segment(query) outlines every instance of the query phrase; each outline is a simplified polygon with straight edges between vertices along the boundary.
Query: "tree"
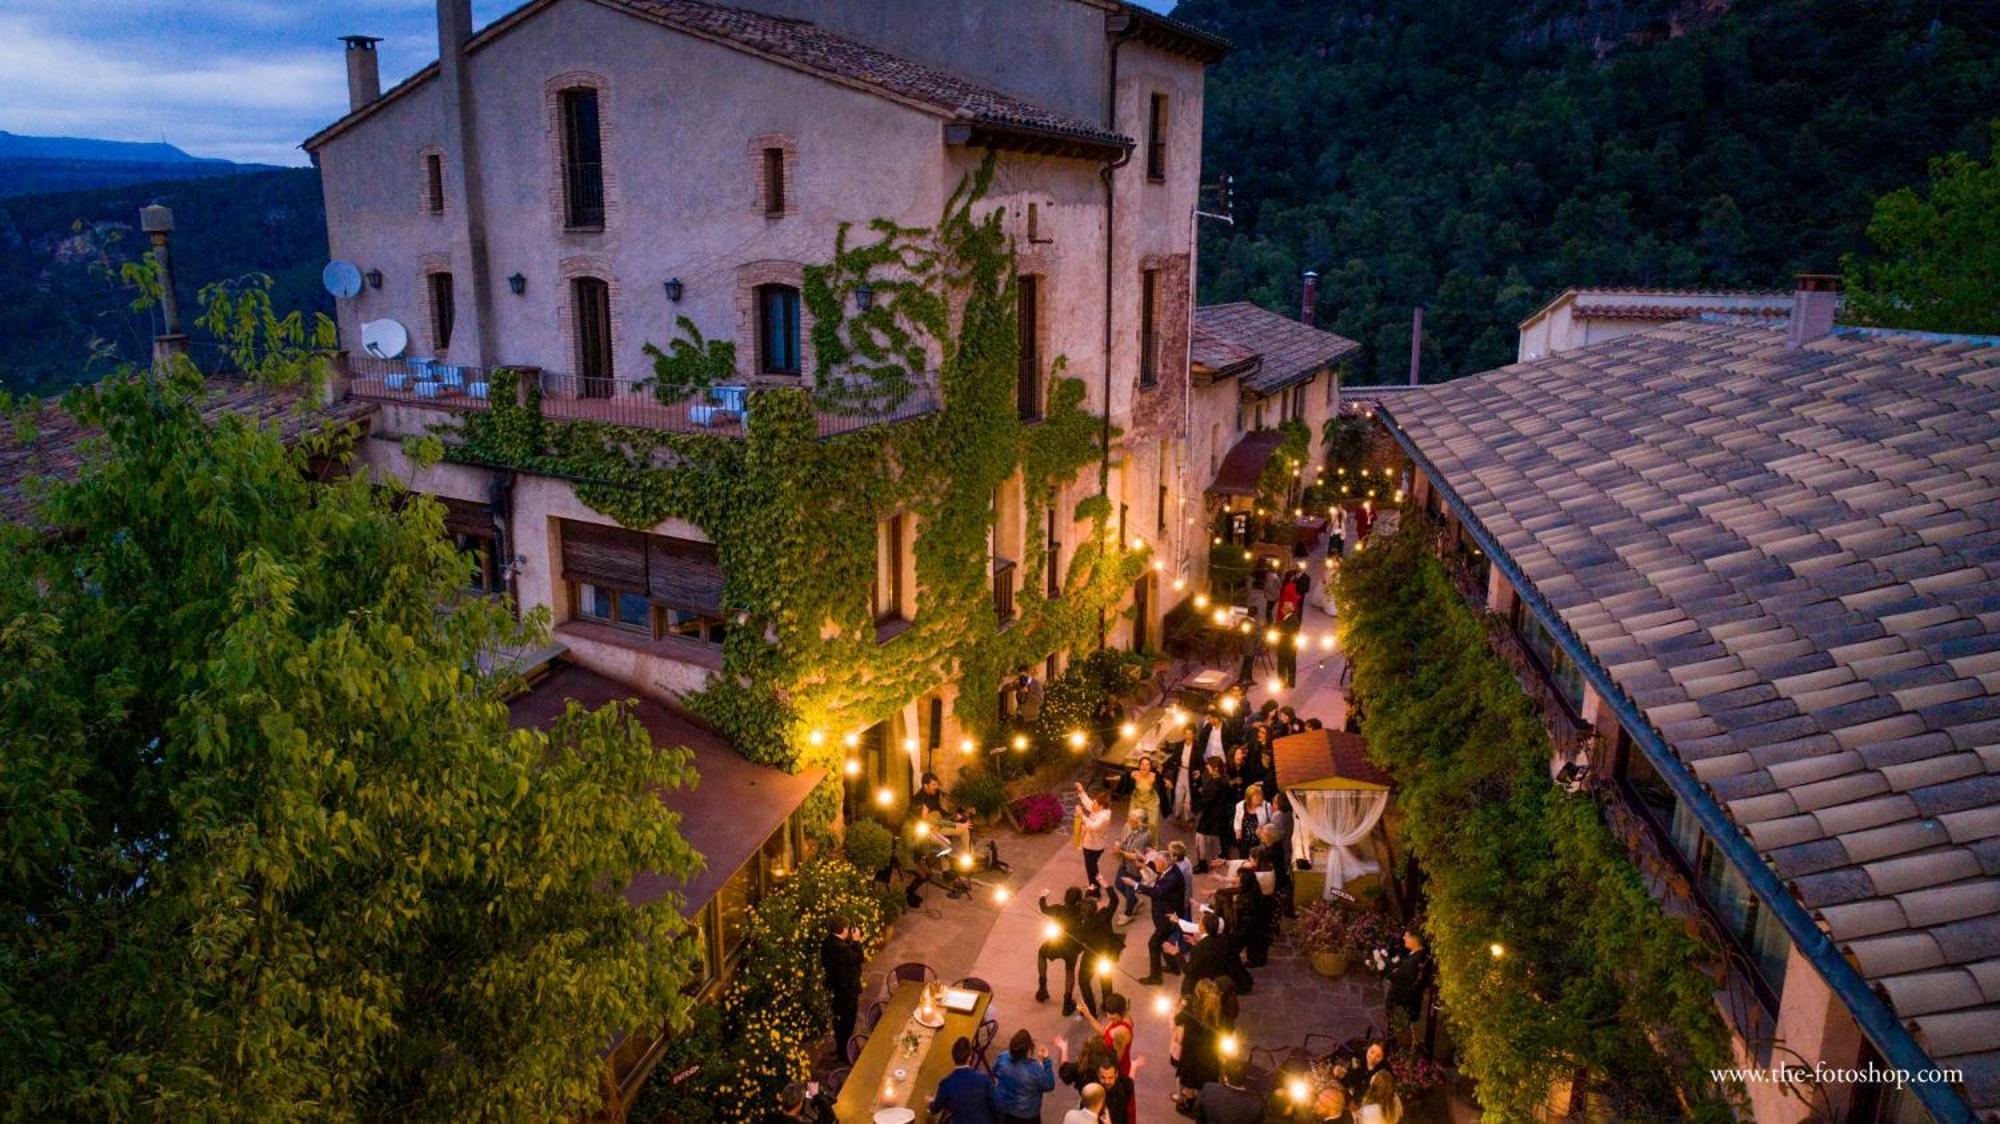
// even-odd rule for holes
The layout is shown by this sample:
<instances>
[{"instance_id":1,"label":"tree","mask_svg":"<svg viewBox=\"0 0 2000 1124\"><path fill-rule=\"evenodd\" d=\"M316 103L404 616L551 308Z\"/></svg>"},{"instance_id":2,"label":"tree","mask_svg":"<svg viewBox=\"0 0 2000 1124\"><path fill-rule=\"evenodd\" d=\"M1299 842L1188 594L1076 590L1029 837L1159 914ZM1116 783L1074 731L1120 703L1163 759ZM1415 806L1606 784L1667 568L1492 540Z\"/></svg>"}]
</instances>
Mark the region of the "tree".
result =
<instances>
[{"instance_id":1,"label":"tree","mask_svg":"<svg viewBox=\"0 0 2000 1124\"><path fill-rule=\"evenodd\" d=\"M444 534L440 505L365 477L315 484L306 469L347 451L352 435L321 432L289 448L274 427L233 416L204 421L200 378L134 373L73 394L61 407L97 430L77 479L52 487L38 513L54 535L0 526L0 1077L0 1116L17 1119L561 1119L600 1104L603 1049L617 1032L682 1020L690 949L674 898L634 907L616 892L642 870L684 878L699 862L654 794L691 779L685 751L659 751L624 707L569 711L548 733L508 729L508 677L480 672L484 657L536 638L544 621L515 622L505 606L462 593L464 566Z\"/></svg>"},{"instance_id":2,"label":"tree","mask_svg":"<svg viewBox=\"0 0 2000 1124\"><path fill-rule=\"evenodd\" d=\"M2000 150L1983 163L1957 151L1933 162L1928 193L1923 196L1905 186L1878 201L1867 232L1881 256L1866 260L1850 254L1843 263L1847 278L1847 310L1867 324L1941 332L2000 333ZM2000 142L2000 119L1993 123L1993 137Z\"/></svg>"}]
</instances>

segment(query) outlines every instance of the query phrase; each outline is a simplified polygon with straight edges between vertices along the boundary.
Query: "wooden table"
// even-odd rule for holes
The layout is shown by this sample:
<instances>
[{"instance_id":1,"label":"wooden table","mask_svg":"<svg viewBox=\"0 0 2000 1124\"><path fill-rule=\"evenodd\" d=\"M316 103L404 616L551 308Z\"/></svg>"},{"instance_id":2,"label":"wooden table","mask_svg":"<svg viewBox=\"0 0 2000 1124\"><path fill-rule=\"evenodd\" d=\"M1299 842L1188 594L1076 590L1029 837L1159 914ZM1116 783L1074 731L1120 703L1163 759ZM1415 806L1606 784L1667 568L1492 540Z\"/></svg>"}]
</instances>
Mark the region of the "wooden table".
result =
<instances>
[{"instance_id":1,"label":"wooden table","mask_svg":"<svg viewBox=\"0 0 2000 1124\"><path fill-rule=\"evenodd\" d=\"M848 1077L835 1104L835 1116L839 1124L872 1124L885 1077L901 1057L900 1037L913 1015L925 985L906 981L895 989ZM973 1040L990 1004L991 994L981 992L969 1014L943 1010L945 1022L920 1060L908 1105L921 1121L927 1118L927 1107L940 1082L952 1071L951 1046L960 1036ZM998 1046L989 1046L989 1053Z\"/></svg>"}]
</instances>

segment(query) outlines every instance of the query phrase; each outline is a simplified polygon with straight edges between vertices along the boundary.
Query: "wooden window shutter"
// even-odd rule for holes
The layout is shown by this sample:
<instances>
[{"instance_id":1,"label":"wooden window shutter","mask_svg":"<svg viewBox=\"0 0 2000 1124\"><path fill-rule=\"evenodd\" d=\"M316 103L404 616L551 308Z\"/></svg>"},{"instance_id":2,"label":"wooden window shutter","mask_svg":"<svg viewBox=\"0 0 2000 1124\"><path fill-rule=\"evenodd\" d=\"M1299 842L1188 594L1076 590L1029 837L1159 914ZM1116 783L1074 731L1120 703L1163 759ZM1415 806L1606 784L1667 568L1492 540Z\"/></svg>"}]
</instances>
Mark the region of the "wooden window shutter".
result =
<instances>
[{"instance_id":1,"label":"wooden window shutter","mask_svg":"<svg viewBox=\"0 0 2000 1124\"><path fill-rule=\"evenodd\" d=\"M565 521L562 525L562 553L563 575L566 580L606 586L636 592L648 590L646 536L626 529Z\"/></svg>"},{"instance_id":2,"label":"wooden window shutter","mask_svg":"<svg viewBox=\"0 0 2000 1124\"><path fill-rule=\"evenodd\" d=\"M437 497L444 508L444 526L448 534L487 538L498 538L498 528L491 509L483 503L446 497Z\"/></svg>"},{"instance_id":3,"label":"wooden window shutter","mask_svg":"<svg viewBox=\"0 0 2000 1124\"><path fill-rule=\"evenodd\" d=\"M655 601L672 607L720 617L724 577L714 544L664 536L649 536L646 541L649 573L649 594Z\"/></svg>"}]
</instances>

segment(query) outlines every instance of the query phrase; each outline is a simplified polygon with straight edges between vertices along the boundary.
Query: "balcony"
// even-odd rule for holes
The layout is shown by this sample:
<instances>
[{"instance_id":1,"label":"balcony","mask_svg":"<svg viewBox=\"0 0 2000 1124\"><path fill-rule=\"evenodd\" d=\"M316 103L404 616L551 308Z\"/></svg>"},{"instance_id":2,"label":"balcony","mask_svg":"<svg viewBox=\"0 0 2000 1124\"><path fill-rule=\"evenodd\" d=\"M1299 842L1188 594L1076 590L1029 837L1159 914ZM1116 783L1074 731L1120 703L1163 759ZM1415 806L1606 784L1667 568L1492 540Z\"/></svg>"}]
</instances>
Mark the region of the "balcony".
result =
<instances>
[{"instance_id":1,"label":"balcony","mask_svg":"<svg viewBox=\"0 0 2000 1124\"><path fill-rule=\"evenodd\" d=\"M513 370L537 379L541 415L547 419L586 421L673 433L741 438L745 435L758 390L803 387L799 379L752 379L671 401L662 401L649 379L591 378L527 367ZM349 355L343 360L350 397L449 412L481 411L493 408L494 368L462 366L421 359L387 359ZM921 379L900 395L872 390L842 395L839 401L824 401L816 412L818 437L828 438L874 426L907 421L937 412L941 405L933 382Z\"/></svg>"},{"instance_id":2,"label":"balcony","mask_svg":"<svg viewBox=\"0 0 2000 1124\"><path fill-rule=\"evenodd\" d=\"M1016 616L1015 599L1015 586L1018 567L1014 561L997 557L994 562L993 579L993 597L997 621L1003 627L1012 622Z\"/></svg>"}]
</instances>

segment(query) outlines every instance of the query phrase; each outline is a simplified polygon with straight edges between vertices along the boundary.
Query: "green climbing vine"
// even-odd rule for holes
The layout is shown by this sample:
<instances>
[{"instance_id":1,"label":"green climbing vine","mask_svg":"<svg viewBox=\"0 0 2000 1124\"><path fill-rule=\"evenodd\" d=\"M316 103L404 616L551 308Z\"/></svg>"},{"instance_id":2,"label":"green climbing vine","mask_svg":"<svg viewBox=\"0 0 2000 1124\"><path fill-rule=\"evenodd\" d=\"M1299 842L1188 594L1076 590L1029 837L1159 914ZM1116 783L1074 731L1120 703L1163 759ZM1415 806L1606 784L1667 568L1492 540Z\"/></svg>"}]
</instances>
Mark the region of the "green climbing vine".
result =
<instances>
[{"instance_id":1,"label":"green climbing vine","mask_svg":"<svg viewBox=\"0 0 2000 1124\"><path fill-rule=\"evenodd\" d=\"M1096 494L1060 516L1093 526L1083 541L1062 543L1067 560L1058 597L1048 597L1041 582L1022 582L1014 620L1003 629L992 607L990 539L995 491L1019 470L1026 509L1020 574L1040 574L1047 551L1044 514L1066 483L1099 455L1100 419L1084 411L1085 387L1055 362L1043 422L1023 424L1016 410L1015 256L998 208L981 205L993 172L990 161L954 190L934 229L876 221L860 239L843 226L829 262L806 269L802 297L812 314L816 388L756 392L744 436L692 435L543 417L534 389L502 371L492 380L492 409L468 416L448 438L448 458L567 478L583 502L629 527L644 528L678 516L714 540L725 576L724 604L737 618L724 643L722 672L686 702L755 760L791 768L820 765L839 776L842 734L862 730L945 684L957 684L956 718L975 737L994 733L996 689L1005 673L1058 650L1087 647L1148 560L1114 539L1109 500ZM878 522L900 511L915 518L918 603L910 627L882 642L869 609ZM655 393L712 386L724 374L723 347L681 324L682 339L655 350ZM915 418L822 438L815 411L889 410L903 402L935 368L942 408ZM839 806L837 780L818 792L808 810L822 823ZM872 299L861 310L853 294L865 285Z\"/></svg>"}]
</instances>

